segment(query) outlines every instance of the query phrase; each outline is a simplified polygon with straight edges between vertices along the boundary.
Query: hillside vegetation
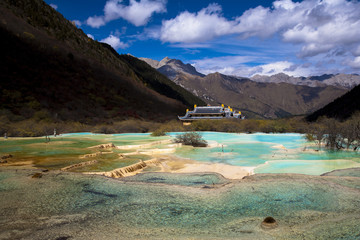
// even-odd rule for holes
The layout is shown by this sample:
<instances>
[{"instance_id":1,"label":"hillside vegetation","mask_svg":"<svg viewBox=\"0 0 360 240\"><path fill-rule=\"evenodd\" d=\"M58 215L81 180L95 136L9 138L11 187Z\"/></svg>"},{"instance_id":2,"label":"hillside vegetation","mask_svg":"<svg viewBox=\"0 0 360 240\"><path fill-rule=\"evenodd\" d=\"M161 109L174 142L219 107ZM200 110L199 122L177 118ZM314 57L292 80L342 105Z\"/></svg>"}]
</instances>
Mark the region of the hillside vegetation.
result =
<instances>
[{"instance_id":1,"label":"hillside vegetation","mask_svg":"<svg viewBox=\"0 0 360 240\"><path fill-rule=\"evenodd\" d=\"M316 121L318 118L322 117L335 118L339 120L345 120L351 117L355 112L360 111L360 85L358 85L348 92L322 108L309 115L306 119L309 121Z\"/></svg>"},{"instance_id":2,"label":"hillside vegetation","mask_svg":"<svg viewBox=\"0 0 360 240\"><path fill-rule=\"evenodd\" d=\"M0 2L0 30L2 41L0 45L1 57L0 74L0 114L3 124L23 121L57 123L65 121L82 124L95 124L108 123L130 119L137 119L155 121L162 121L176 118L176 116L183 113L187 107L204 102L168 79L149 66L129 55L120 55L108 45L102 44L87 37L82 31L56 11L41 0L5 0Z\"/></svg>"}]
</instances>

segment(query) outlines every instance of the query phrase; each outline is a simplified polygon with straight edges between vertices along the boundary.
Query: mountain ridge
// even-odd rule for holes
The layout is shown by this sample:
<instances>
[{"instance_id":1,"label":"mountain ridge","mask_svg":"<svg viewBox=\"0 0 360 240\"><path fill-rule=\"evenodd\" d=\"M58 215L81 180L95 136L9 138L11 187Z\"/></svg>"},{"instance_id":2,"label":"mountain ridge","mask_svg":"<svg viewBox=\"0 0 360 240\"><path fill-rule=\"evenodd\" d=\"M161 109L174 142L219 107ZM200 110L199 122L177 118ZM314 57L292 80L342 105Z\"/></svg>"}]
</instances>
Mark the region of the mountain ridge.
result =
<instances>
[{"instance_id":1,"label":"mountain ridge","mask_svg":"<svg viewBox=\"0 0 360 240\"><path fill-rule=\"evenodd\" d=\"M350 89L360 84L360 74L324 74L320 76L296 77L290 76L284 73L278 73L273 75L258 75L258 74L248 78L249 79L256 82L273 83L287 83L297 85L301 85L313 87L318 87L333 86L346 89ZM204 77L205 75L199 72L190 64L184 64L181 60L175 59L171 59L166 57L160 61L149 59L151 58L138 58L146 62L154 68L166 75L171 79L175 79L177 74L183 73ZM243 79L245 77L231 75L231 77ZM168 64L172 62L177 62L176 67L173 66L176 64ZM186 69L187 66L191 66L191 71ZM171 69L166 71L166 66Z\"/></svg>"},{"instance_id":2,"label":"mountain ridge","mask_svg":"<svg viewBox=\"0 0 360 240\"><path fill-rule=\"evenodd\" d=\"M167 76L172 80L177 77L175 76L179 73L186 74L203 77L205 76L204 74L200 73L190 64L184 64L181 60L175 59L171 59L167 57L165 57L160 61L154 60L147 58L139 58L139 59L144 61L157 70Z\"/></svg>"},{"instance_id":3,"label":"mountain ridge","mask_svg":"<svg viewBox=\"0 0 360 240\"><path fill-rule=\"evenodd\" d=\"M255 81L250 78L244 78L225 75L217 72L209 74L205 76L193 75L179 67L175 75L172 71L170 78L177 84L185 88L197 96L201 98L209 104L226 104L245 113L248 117L263 118L272 118L287 117L293 115L297 115L308 114L322 107L331 101L345 93L346 89L342 87L331 86L323 84L319 86L297 85L281 81L277 82L259 82ZM279 74L279 77L288 78L286 74ZM167 57L165 62L170 62ZM171 68L175 71L177 69Z\"/></svg>"},{"instance_id":4,"label":"mountain ridge","mask_svg":"<svg viewBox=\"0 0 360 240\"><path fill-rule=\"evenodd\" d=\"M360 75L356 74L324 74L320 76L299 77L295 77L287 75L283 73L279 73L274 75L269 76L261 75L256 75L250 78L251 80L259 82L271 82L278 83L283 82L298 85L306 85L312 87L330 86L329 85L337 87L341 87L346 89L350 89L360 84Z\"/></svg>"}]
</instances>

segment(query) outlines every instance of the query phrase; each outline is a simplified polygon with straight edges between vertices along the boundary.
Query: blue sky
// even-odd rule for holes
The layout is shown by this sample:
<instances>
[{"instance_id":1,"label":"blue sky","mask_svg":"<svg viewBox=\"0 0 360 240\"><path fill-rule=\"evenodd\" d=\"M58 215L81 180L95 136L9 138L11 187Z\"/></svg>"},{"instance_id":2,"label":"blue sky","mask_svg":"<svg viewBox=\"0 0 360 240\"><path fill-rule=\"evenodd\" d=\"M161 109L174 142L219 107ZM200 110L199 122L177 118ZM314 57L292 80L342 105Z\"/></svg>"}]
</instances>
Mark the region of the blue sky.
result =
<instances>
[{"instance_id":1,"label":"blue sky","mask_svg":"<svg viewBox=\"0 0 360 240\"><path fill-rule=\"evenodd\" d=\"M44 0L71 21L75 21L78 27L95 40L109 43L120 53L129 53L137 57L143 57L159 60L165 57L175 58L194 65L202 73L220 72L225 74L249 77L256 74L271 75L282 72L295 76L304 76L334 73L360 73L360 2L343 0L312 0L298 1L284 0L270 1L224 0L220 1L192 0L99 0L95 1L75 0Z\"/></svg>"}]
</instances>

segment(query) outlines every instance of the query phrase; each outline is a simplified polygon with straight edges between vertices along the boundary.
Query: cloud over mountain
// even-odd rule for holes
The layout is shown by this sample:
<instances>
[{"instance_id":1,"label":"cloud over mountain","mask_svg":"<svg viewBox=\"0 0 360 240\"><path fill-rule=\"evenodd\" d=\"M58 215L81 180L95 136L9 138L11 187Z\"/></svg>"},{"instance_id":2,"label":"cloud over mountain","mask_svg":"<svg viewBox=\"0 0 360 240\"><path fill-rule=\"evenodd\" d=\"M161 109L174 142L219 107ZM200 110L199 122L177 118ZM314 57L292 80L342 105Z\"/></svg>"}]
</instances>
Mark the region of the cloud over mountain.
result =
<instances>
[{"instance_id":1,"label":"cloud over mountain","mask_svg":"<svg viewBox=\"0 0 360 240\"><path fill-rule=\"evenodd\" d=\"M163 42L180 43L197 43L207 41L222 36L234 34L243 39L252 37L269 38L275 35L279 37L283 42L300 45L298 57L303 58L312 57L324 54L328 57L337 56L347 56L342 64L354 67L359 67L360 43L360 2L356 1L336 0L307 0L300 2L294 2L290 0L279 0L273 2L272 7L266 8L259 6L255 8L249 9L241 15L230 20L222 16L222 9L220 5L216 4L212 4L196 13L192 13L185 11L181 13L173 19L163 21L161 31L160 38Z\"/></svg>"},{"instance_id":2,"label":"cloud over mountain","mask_svg":"<svg viewBox=\"0 0 360 240\"><path fill-rule=\"evenodd\" d=\"M135 0L130 0L128 6L123 5L121 0L108 0L104 7L104 16L97 16L89 17L85 22L90 26L96 28L103 26L107 23L114 20L122 18L126 20L136 26L142 26L147 24L151 16L155 13L159 13L166 12L166 0L140 0L139 2Z\"/></svg>"},{"instance_id":3,"label":"cloud over mountain","mask_svg":"<svg viewBox=\"0 0 360 240\"><path fill-rule=\"evenodd\" d=\"M161 35L160 37L162 41L167 42L178 42L189 43L194 42L205 41L211 39L215 37L224 35L236 32L234 28L238 22L233 21L229 21L225 18L221 16L222 9L220 5L216 4L210 4L209 6L203 9L196 13L191 13L187 11L183 12L174 19L166 20L162 22Z\"/></svg>"},{"instance_id":4,"label":"cloud over mountain","mask_svg":"<svg viewBox=\"0 0 360 240\"><path fill-rule=\"evenodd\" d=\"M49 4L50 6L56 10L58 7L56 4L51 4L53 3Z\"/></svg>"},{"instance_id":5,"label":"cloud over mountain","mask_svg":"<svg viewBox=\"0 0 360 240\"><path fill-rule=\"evenodd\" d=\"M292 76L306 76L311 75L312 69L310 69L305 65L300 65L287 61L278 61L259 65L255 66L249 66L245 63L252 61L256 61L256 57L234 56L226 56L222 57L209 58L194 60L193 64L201 73L208 74L218 72L223 74L237 76L250 77L257 74L264 75L271 75L279 73L284 73L288 74Z\"/></svg>"},{"instance_id":6,"label":"cloud over mountain","mask_svg":"<svg viewBox=\"0 0 360 240\"><path fill-rule=\"evenodd\" d=\"M128 44L121 41L120 38L111 34L106 38L99 41L102 42L106 43L110 45L115 49L116 49L116 50L120 48L123 49L128 47Z\"/></svg>"}]
</instances>

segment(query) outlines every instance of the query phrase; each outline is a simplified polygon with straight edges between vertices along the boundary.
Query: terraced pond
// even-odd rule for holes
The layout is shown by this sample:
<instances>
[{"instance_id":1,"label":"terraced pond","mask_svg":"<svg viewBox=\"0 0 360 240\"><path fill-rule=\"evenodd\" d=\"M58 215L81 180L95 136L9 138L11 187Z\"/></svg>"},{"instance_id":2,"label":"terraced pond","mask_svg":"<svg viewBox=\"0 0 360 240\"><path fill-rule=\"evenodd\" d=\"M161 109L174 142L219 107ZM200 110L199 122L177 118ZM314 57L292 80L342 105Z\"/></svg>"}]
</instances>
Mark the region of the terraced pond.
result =
<instances>
[{"instance_id":1,"label":"terraced pond","mask_svg":"<svg viewBox=\"0 0 360 240\"><path fill-rule=\"evenodd\" d=\"M360 182L359 153L349 152L329 152L317 149L305 142L300 134L234 134L206 132L202 135L209 143L209 148L196 148L174 145L169 140L178 133L173 133L168 137L155 138L145 134L100 135L87 133L79 134L68 134L52 138L49 143L45 143L45 138L26 138L0 140L0 154L12 154L8 162L0 165L0 239L360 239ZM97 173L125 166L155 158L161 159L160 164L150 167L138 175L117 179L94 175L80 174L87 172ZM252 173L304 173L308 175L290 174L257 174L237 179L224 178L221 174L207 172L211 169L228 172L237 172L243 168L251 169ZM58 169L89 160L96 160L96 163L64 171ZM272 227L263 227L262 221L268 216L274 217L277 224ZM198 166L207 173L198 172L178 173L189 166ZM99 148L94 146L110 143L120 147ZM329 173L324 176L318 176L333 169L347 168Z\"/></svg>"},{"instance_id":2,"label":"terraced pond","mask_svg":"<svg viewBox=\"0 0 360 240\"><path fill-rule=\"evenodd\" d=\"M195 148L188 146L181 147L173 145L168 141L180 133L172 133L168 136L162 137L152 137L148 134L121 134L107 135L86 133L74 134L66 134L51 138L50 143L45 143L44 138L24 138L1 140L0 145L0 153L7 153L15 156L8 162L32 163L34 167L54 170L85 161L81 156L92 154L97 155L86 159L96 159L98 163L71 170L76 172L108 171L134 164L142 160L149 160L155 156L164 155L177 157L183 159L190 159L200 163L214 164L215 163L252 168L254 173L296 173L318 175L337 169L360 167L360 153L351 151L335 151L319 150L314 146L306 142L301 134L243 134L208 132L203 132L203 138L209 142L209 147L203 148ZM99 149L90 147L110 143L124 148ZM127 149L122 146L134 146Z\"/></svg>"}]
</instances>

